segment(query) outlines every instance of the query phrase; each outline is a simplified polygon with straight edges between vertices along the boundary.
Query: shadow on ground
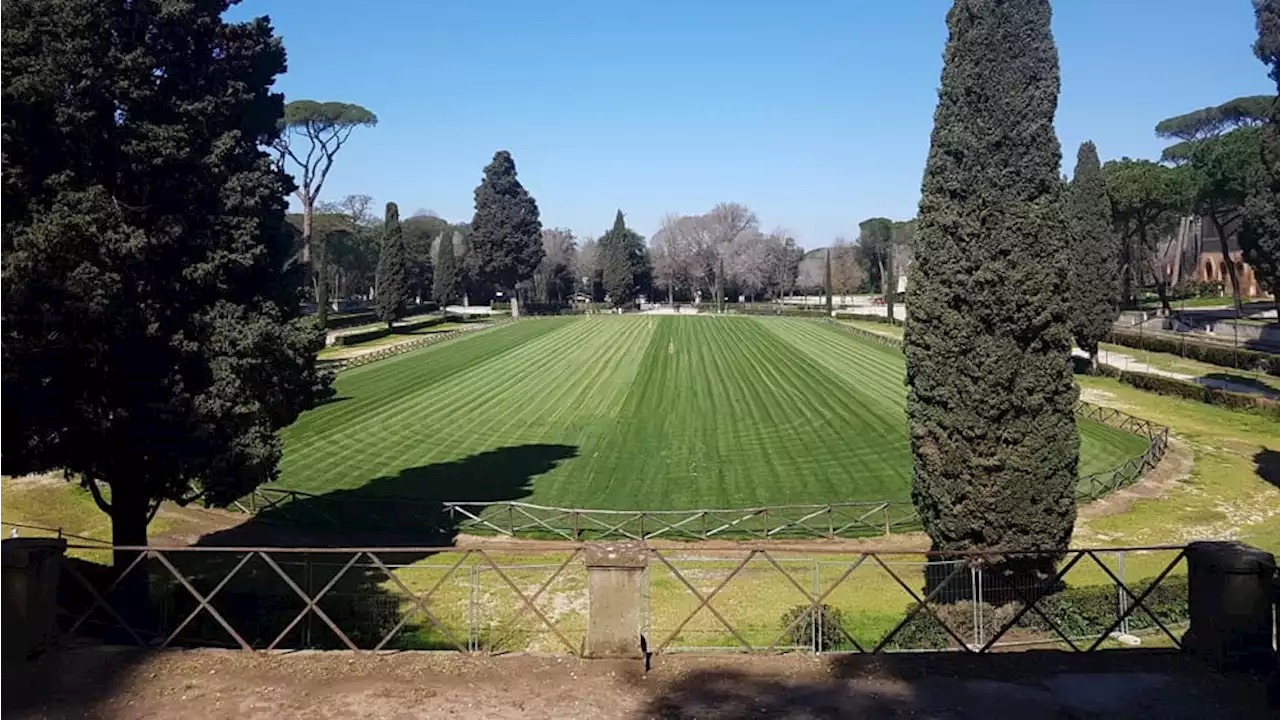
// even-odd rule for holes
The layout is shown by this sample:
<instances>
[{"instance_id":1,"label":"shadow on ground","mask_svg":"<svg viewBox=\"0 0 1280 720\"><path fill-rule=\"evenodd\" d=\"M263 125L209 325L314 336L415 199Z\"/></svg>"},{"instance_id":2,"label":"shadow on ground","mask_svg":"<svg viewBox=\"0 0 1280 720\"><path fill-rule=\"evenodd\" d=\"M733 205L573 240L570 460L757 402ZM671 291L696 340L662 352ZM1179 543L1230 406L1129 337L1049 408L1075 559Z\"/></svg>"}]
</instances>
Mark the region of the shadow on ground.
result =
<instances>
[{"instance_id":1,"label":"shadow on ground","mask_svg":"<svg viewBox=\"0 0 1280 720\"><path fill-rule=\"evenodd\" d=\"M1268 716L1266 681L1261 676L1219 674L1195 659L1173 651L1131 649L1081 654L1039 650L981 655L955 654L896 654L872 656L842 656L804 672L766 674L733 667L703 669L684 674L658 689L636 718L842 718L846 717L1045 718L1231 718Z\"/></svg>"},{"instance_id":2,"label":"shadow on ground","mask_svg":"<svg viewBox=\"0 0 1280 720\"><path fill-rule=\"evenodd\" d=\"M456 461L406 469L357 488L304 498L264 510L240 525L203 536L197 544L208 551L167 551L132 571L147 576L148 600L128 601L118 589L106 595L109 605L131 620L133 634L121 631L115 615L96 607L79 629L82 635L156 645L168 640L174 646L240 647L242 641L253 648L466 649L466 623L434 622L410 601L410 593L425 593L427 581L402 589L389 573L421 561L452 544L457 526L443 505L443 500L478 501L514 500L529 495L534 479L577 453L573 446L537 444L499 448ZM60 583L60 606L71 610L63 623L71 623L93 607L93 597L73 580ZM100 590L112 586L112 569L75 559L67 563ZM385 552L325 552L326 548L404 548ZM202 607L193 590L209 600L216 614ZM431 573L412 571L419 580ZM312 597L319 612L307 607Z\"/></svg>"},{"instance_id":3,"label":"shadow on ground","mask_svg":"<svg viewBox=\"0 0 1280 720\"><path fill-rule=\"evenodd\" d=\"M555 468L557 464L578 454L575 446L552 444L532 444L500 448L476 454L456 461L408 468L393 476L379 477L357 488L338 490L284 503L259 512L241 525L201 537L199 545L209 546L379 547L398 546L428 547L451 544L456 533L456 523L443 506L444 501L477 502L518 500L532 493L532 479Z\"/></svg>"},{"instance_id":4,"label":"shadow on ground","mask_svg":"<svg viewBox=\"0 0 1280 720\"><path fill-rule=\"evenodd\" d=\"M1257 473L1263 480L1280 490L1280 451L1263 448L1253 456Z\"/></svg>"}]
</instances>

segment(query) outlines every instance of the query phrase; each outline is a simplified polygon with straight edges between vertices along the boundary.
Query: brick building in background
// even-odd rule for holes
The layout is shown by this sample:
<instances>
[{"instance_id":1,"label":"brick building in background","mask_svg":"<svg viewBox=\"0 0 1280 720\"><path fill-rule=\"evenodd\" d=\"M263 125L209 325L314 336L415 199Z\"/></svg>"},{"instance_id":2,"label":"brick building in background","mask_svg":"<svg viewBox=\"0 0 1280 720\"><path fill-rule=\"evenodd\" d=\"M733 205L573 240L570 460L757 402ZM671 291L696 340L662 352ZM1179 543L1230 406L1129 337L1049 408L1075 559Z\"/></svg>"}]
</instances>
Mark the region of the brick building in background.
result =
<instances>
[{"instance_id":1,"label":"brick building in background","mask_svg":"<svg viewBox=\"0 0 1280 720\"><path fill-rule=\"evenodd\" d=\"M1227 257L1222 256L1222 242L1212 222L1196 216L1190 216L1182 219L1174 236L1162 244L1159 265L1170 287L1188 281L1221 283L1223 297L1229 297L1233 294L1230 270L1227 265L1228 260L1234 265L1242 296L1246 298L1264 295L1267 291L1259 285L1253 269L1244 259L1237 240L1238 221L1226 226Z\"/></svg>"}]
</instances>

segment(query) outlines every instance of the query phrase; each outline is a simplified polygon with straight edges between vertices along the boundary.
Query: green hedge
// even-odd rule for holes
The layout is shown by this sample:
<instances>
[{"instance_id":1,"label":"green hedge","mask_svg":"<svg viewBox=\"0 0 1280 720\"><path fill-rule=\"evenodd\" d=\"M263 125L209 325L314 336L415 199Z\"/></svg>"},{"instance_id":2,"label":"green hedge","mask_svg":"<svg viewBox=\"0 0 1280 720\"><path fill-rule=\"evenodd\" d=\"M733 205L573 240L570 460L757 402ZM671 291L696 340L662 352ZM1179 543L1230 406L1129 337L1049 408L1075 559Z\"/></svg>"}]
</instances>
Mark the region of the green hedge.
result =
<instances>
[{"instance_id":1,"label":"green hedge","mask_svg":"<svg viewBox=\"0 0 1280 720\"><path fill-rule=\"evenodd\" d=\"M1127 330L1113 330L1107 338L1106 342L1133 348L1169 353L1219 366L1264 372L1280 377L1280 355L1246 349L1225 347L1208 343L1170 338L1166 336L1132 332Z\"/></svg>"},{"instance_id":2,"label":"green hedge","mask_svg":"<svg viewBox=\"0 0 1280 720\"><path fill-rule=\"evenodd\" d=\"M392 333L387 327L379 327L365 330L348 333L341 335L335 336L332 344L335 346L349 346L388 336Z\"/></svg>"},{"instance_id":3,"label":"green hedge","mask_svg":"<svg viewBox=\"0 0 1280 720\"><path fill-rule=\"evenodd\" d=\"M896 318L891 318L886 315L874 315L854 313L837 313L837 319L848 319L892 325L902 327L906 323Z\"/></svg>"},{"instance_id":4,"label":"green hedge","mask_svg":"<svg viewBox=\"0 0 1280 720\"><path fill-rule=\"evenodd\" d=\"M825 309L790 306L779 304L726 303L725 307L726 313L761 316L810 317L830 317ZM714 305L705 305L709 308L714 308Z\"/></svg>"},{"instance_id":5,"label":"green hedge","mask_svg":"<svg viewBox=\"0 0 1280 720\"><path fill-rule=\"evenodd\" d=\"M335 330L358 326L372 323L377 321L376 313L372 310L330 315L325 326L327 330Z\"/></svg>"},{"instance_id":6,"label":"green hedge","mask_svg":"<svg viewBox=\"0 0 1280 720\"><path fill-rule=\"evenodd\" d=\"M1194 382L1157 375L1124 370L1104 364L1098 364L1098 374L1114 378L1140 389L1164 395L1189 399L1233 409L1255 411L1268 416L1280 418L1280 402L1257 395L1233 392L1204 386ZM1087 360L1075 358L1077 372L1087 373L1091 371Z\"/></svg>"}]
</instances>

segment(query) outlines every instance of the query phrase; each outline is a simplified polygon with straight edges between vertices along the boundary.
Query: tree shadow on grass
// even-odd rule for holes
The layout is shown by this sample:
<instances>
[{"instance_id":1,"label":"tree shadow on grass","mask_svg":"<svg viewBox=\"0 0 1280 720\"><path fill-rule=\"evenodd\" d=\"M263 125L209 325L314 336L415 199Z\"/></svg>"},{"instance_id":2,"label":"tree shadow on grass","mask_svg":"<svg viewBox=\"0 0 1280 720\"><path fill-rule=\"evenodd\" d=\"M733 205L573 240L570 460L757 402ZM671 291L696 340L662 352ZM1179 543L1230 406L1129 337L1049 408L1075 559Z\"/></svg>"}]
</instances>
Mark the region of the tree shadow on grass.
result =
<instances>
[{"instance_id":1,"label":"tree shadow on grass","mask_svg":"<svg viewBox=\"0 0 1280 720\"><path fill-rule=\"evenodd\" d=\"M456 461L406 469L356 488L305 497L262 510L240 525L203 536L196 545L206 548L242 548L224 551L171 551L133 571L147 574L151 607L142 612L132 609L125 616L146 618L145 627L134 628L145 644L156 644L172 636L172 645L239 647L242 641L255 648L346 648L348 640L359 649L374 649L395 629L396 633L382 649L456 649L468 643L467 607L451 594L447 606L432 611L444 620L433 624L412 600L438 580L456 585L467 578L466 571L449 575L444 570L456 560L450 555L440 561L441 569L422 568L420 562L452 545L458 527L442 503L514 500L529 495L534 478L577 454L576 448L565 445L523 445L487 451ZM83 630L104 629L99 636L120 640L111 614L97 609ZM93 598L73 584L63 606L89 609ZM86 562L78 569L99 587L109 585L110 573ZM182 582L187 581L241 637L234 637ZM325 552L330 548L405 548L387 552ZM304 596L315 599L320 613L308 607ZM401 588L387 572L391 571L409 587ZM184 577L177 579L165 561ZM258 553L244 548L274 549ZM438 596L427 605L446 601Z\"/></svg>"},{"instance_id":2,"label":"tree shadow on grass","mask_svg":"<svg viewBox=\"0 0 1280 720\"><path fill-rule=\"evenodd\" d=\"M1263 480L1280 490L1280 451L1263 448L1253 456L1257 473Z\"/></svg>"},{"instance_id":3,"label":"tree shadow on grass","mask_svg":"<svg viewBox=\"0 0 1280 720\"><path fill-rule=\"evenodd\" d=\"M204 536L197 544L205 546L404 547L442 546L453 543L456 525L443 502L484 502L518 500L532 493L532 479L555 468L559 462L576 456L577 448L568 445L532 444L490 450L455 461L404 469L395 475L377 478L357 488L337 490L283 503L260 512L241 525Z\"/></svg>"}]
</instances>

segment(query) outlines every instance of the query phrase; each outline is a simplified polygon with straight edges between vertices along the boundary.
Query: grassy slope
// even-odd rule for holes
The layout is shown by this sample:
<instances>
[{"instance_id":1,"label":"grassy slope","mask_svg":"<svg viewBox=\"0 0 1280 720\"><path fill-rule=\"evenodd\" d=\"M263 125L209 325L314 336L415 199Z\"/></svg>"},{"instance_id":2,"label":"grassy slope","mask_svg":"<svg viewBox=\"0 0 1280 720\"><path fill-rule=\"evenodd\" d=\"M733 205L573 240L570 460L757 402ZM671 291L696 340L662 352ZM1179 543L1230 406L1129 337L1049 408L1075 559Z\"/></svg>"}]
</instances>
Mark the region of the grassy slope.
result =
<instances>
[{"instance_id":1,"label":"grassy slope","mask_svg":"<svg viewBox=\"0 0 1280 720\"><path fill-rule=\"evenodd\" d=\"M343 373L336 386L342 400L310 412L283 433L286 448L280 485L313 492L368 486L368 493L452 499L520 499L580 507L649 508L734 507L771 504L906 498L911 461L905 431L903 365L899 352L798 318L539 318ZM1110 468L1145 449L1142 439L1090 422L1083 425L1082 474ZM440 463L458 462L444 488ZM531 495L528 477L539 474Z\"/></svg>"}]
</instances>

